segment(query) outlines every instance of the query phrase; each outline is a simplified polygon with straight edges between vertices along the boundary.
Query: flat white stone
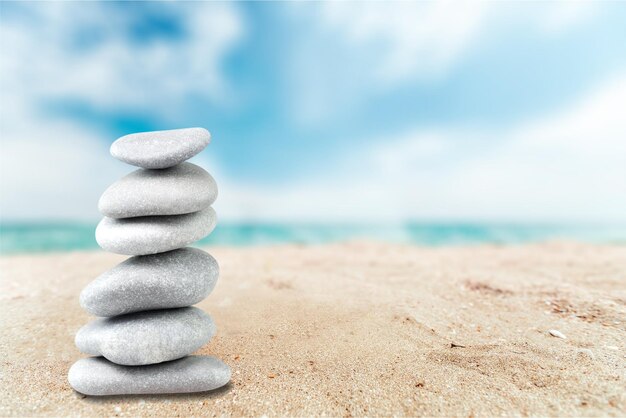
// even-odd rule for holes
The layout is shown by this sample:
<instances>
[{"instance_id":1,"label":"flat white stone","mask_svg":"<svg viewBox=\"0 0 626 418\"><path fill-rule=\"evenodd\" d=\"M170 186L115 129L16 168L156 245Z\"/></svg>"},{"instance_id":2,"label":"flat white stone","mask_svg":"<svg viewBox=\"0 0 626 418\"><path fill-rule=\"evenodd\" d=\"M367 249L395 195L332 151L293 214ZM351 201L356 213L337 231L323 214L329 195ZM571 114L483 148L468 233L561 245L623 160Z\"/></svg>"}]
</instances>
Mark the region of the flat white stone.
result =
<instances>
[{"instance_id":1,"label":"flat white stone","mask_svg":"<svg viewBox=\"0 0 626 418\"><path fill-rule=\"evenodd\" d=\"M136 133L124 136L116 140L110 147L110 152L113 157L129 164L148 169L160 169L175 166L199 153L209 144L211 137L210 132L203 128L187 128L181 129Z\"/></svg>"},{"instance_id":2,"label":"flat white stone","mask_svg":"<svg viewBox=\"0 0 626 418\"><path fill-rule=\"evenodd\" d=\"M80 303L83 308L93 315L107 317L141 311L183 307L193 305L203 300L213 290L219 275L219 267L217 261L207 253L197 248L184 248L158 254L132 257L102 274L88 285L80 294Z\"/></svg>"},{"instance_id":3,"label":"flat white stone","mask_svg":"<svg viewBox=\"0 0 626 418\"><path fill-rule=\"evenodd\" d=\"M164 394L202 392L216 389L225 385L230 381L231 373L229 366L214 357L204 356L190 356L177 360L153 365L141 366L124 366L115 364L101 357L84 358L76 362L70 369L68 375L69 383L74 389L82 394L96 396L134 394Z\"/></svg>"},{"instance_id":4,"label":"flat white stone","mask_svg":"<svg viewBox=\"0 0 626 418\"><path fill-rule=\"evenodd\" d=\"M217 199L217 185L212 176L199 166L185 162L163 170L139 169L125 176L107 188L100 198L98 206L101 213L109 218L123 218L143 216L166 215L175 215L195 212L207 208Z\"/></svg>"},{"instance_id":5,"label":"flat white stone","mask_svg":"<svg viewBox=\"0 0 626 418\"><path fill-rule=\"evenodd\" d=\"M102 356L111 361L118 364L131 366L153 364L178 359L190 354L197 350L209 341L216 331L216 327L210 316L199 309L194 307L148 311L108 318L99 318L82 327L78 332L75 338L76 345L81 352L91 355Z\"/></svg>"},{"instance_id":6,"label":"flat white stone","mask_svg":"<svg viewBox=\"0 0 626 418\"><path fill-rule=\"evenodd\" d=\"M209 207L201 211L182 215L156 216L116 219L106 217L101 220L96 229L96 241L104 250L120 254L133 255L143 255L160 253L184 247L208 235L214 228L217 222L215 211Z\"/></svg>"}]
</instances>

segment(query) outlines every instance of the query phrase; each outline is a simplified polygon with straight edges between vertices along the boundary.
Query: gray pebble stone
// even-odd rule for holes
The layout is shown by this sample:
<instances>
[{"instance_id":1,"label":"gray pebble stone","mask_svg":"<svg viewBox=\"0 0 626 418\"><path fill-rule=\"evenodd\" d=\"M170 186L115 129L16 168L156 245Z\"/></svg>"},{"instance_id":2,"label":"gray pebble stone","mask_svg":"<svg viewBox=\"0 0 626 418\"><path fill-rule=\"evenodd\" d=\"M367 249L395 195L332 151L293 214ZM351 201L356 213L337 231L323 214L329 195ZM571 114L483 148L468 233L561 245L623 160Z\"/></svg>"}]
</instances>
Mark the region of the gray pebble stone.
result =
<instances>
[{"instance_id":1,"label":"gray pebble stone","mask_svg":"<svg viewBox=\"0 0 626 418\"><path fill-rule=\"evenodd\" d=\"M106 217L101 220L96 229L96 241L104 250L120 254L133 255L141 255L154 254L184 247L208 235L214 229L216 222L216 215L212 207L191 214L178 215L139 217L134 218L116 219Z\"/></svg>"},{"instance_id":2,"label":"gray pebble stone","mask_svg":"<svg viewBox=\"0 0 626 418\"><path fill-rule=\"evenodd\" d=\"M80 304L85 310L94 315L107 317L141 311L174 308L189 306L201 302L213 289L219 276L219 267L217 261L207 253L197 248L185 248L158 254L132 257L102 274L81 291Z\"/></svg>"},{"instance_id":3,"label":"gray pebble stone","mask_svg":"<svg viewBox=\"0 0 626 418\"><path fill-rule=\"evenodd\" d=\"M207 343L216 332L216 327L210 316L199 309L194 307L148 311L108 318L99 318L82 327L78 332L75 338L76 345L81 352L91 355L102 356L117 364L132 366L159 363L180 358L192 353Z\"/></svg>"},{"instance_id":4,"label":"gray pebble stone","mask_svg":"<svg viewBox=\"0 0 626 418\"><path fill-rule=\"evenodd\" d=\"M209 144L211 137L210 133L204 128L187 128L181 129L136 133L124 136L118 139L110 146L110 154L117 159L135 166L151 169L160 169L174 166L192 157L200 152Z\"/></svg>"},{"instance_id":5,"label":"gray pebble stone","mask_svg":"<svg viewBox=\"0 0 626 418\"><path fill-rule=\"evenodd\" d=\"M141 366L125 366L114 364L101 357L84 358L76 362L69 370L68 379L71 386L77 391L83 394L96 396L134 394L164 394L202 392L216 389L227 384L231 377L231 371L228 365L213 357L205 356L189 356L178 360L153 365Z\"/></svg>"},{"instance_id":6,"label":"gray pebble stone","mask_svg":"<svg viewBox=\"0 0 626 418\"><path fill-rule=\"evenodd\" d=\"M176 215L194 212L207 208L217 199L217 185L212 176L199 166L186 162L176 166L161 170L139 169L125 176L107 188L100 198L98 206L101 213L107 217L116 218L162 215Z\"/></svg>"}]
</instances>

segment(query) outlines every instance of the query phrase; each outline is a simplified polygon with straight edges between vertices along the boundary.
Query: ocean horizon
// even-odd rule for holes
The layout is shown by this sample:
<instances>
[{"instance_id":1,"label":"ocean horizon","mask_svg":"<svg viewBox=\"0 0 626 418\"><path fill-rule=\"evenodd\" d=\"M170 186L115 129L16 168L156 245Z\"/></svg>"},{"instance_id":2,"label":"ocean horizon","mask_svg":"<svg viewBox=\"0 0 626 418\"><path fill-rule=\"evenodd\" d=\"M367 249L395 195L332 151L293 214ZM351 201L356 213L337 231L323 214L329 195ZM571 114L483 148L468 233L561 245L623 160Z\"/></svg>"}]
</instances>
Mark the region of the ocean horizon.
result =
<instances>
[{"instance_id":1,"label":"ocean horizon","mask_svg":"<svg viewBox=\"0 0 626 418\"><path fill-rule=\"evenodd\" d=\"M609 244L626 244L626 225L562 224L533 224L456 222L411 222L399 224L371 224L285 223L241 223L225 222L218 225L213 233L199 241L195 245L251 246L289 244L312 245L357 240L368 240L429 246L444 246L490 244L500 245L529 243L556 240L571 240L583 242ZM95 223L50 222L44 223L7 222L0 225L0 254L39 253L99 249L95 237Z\"/></svg>"}]
</instances>

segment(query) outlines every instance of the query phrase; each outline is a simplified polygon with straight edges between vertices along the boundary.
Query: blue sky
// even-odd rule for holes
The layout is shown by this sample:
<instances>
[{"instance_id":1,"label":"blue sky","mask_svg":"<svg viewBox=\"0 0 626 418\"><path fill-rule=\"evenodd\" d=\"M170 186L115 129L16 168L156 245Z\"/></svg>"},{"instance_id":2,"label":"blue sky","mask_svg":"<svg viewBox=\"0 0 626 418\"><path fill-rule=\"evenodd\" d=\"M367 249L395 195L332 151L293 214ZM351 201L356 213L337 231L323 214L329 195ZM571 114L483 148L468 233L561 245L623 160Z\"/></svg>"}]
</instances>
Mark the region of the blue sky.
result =
<instances>
[{"instance_id":1,"label":"blue sky","mask_svg":"<svg viewBox=\"0 0 626 418\"><path fill-rule=\"evenodd\" d=\"M119 136L138 131L203 125L213 133L213 142L196 161L215 175L221 190L217 208L222 219L249 220L397 222L412 220L537 221L626 221L626 4L609 2L345 3L1 3L0 61L2 96L0 207L3 219L30 220L67 219L95 220L98 195L113 181L132 169L108 156L108 145Z\"/></svg>"}]
</instances>

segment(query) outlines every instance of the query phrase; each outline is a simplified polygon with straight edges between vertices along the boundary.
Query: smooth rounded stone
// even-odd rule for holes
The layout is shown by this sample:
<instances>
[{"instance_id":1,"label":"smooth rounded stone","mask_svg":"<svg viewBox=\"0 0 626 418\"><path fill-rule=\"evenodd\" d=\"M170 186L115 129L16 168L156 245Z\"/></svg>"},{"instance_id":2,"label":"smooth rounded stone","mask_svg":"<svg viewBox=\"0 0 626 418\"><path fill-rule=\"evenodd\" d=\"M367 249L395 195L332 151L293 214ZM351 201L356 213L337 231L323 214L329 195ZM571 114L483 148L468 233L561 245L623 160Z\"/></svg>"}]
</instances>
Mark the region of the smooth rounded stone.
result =
<instances>
[{"instance_id":1,"label":"smooth rounded stone","mask_svg":"<svg viewBox=\"0 0 626 418\"><path fill-rule=\"evenodd\" d=\"M209 207L201 211L182 215L156 216L117 219L105 217L101 220L96 229L96 240L103 250L120 254L133 255L143 255L160 253L184 247L208 235L214 228L217 222L215 211Z\"/></svg>"},{"instance_id":2,"label":"smooth rounded stone","mask_svg":"<svg viewBox=\"0 0 626 418\"><path fill-rule=\"evenodd\" d=\"M199 309L194 307L141 312L108 318L99 318L83 326L78 332L75 338L76 345L81 352L92 355L103 356L114 363L131 366L151 364L178 359L192 353L207 343L216 332L216 327L210 316Z\"/></svg>"},{"instance_id":3,"label":"smooth rounded stone","mask_svg":"<svg viewBox=\"0 0 626 418\"><path fill-rule=\"evenodd\" d=\"M190 356L177 360L153 365L139 366L124 366L113 363L101 357L84 358L73 364L68 373L68 379L71 386L77 391L83 394L96 396L134 394L164 394L202 392L216 389L225 385L230 381L231 375L230 367L218 359L210 356Z\"/></svg>"},{"instance_id":4,"label":"smooth rounded stone","mask_svg":"<svg viewBox=\"0 0 626 418\"><path fill-rule=\"evenodd\" d=\"M209 144L211 137L210 132L203 128L187 128L181 129L136 133L124 136L116 140L110 147L110 152L113 157L129 164L148 169L160 169L175 166L199 153Z\"/></svg>"},{"instance_id":5,"label":"smooth rounded stone","mask_svg":"<svg viewBox=\"0 0 626 418\"><path fill-rule=\"evenodd\" d=\"M144 216L185 214L194 212L207 208L217 199L217 185L212 176L199 166L185 162L176 166L161 170L139 169L125 176L107 188L100 198L98 208L103 215L113 218L123 218Z\"/></svg>"},{"instance_id":6,"label":"smooth rounded stone","mask_svg":"<svg viewBox=\"0 0 626 418\"><path fill-rule=\"evenodd\" d=\"M193 305L205 299L213 289L219 276L219 267L217 262L210 254L195 248L185 248L158 254L132 257L102 274L81 291L80 304L85 310L96 316L107 317L142 311L183 307Z\"/></svg>"}]
</instances>

